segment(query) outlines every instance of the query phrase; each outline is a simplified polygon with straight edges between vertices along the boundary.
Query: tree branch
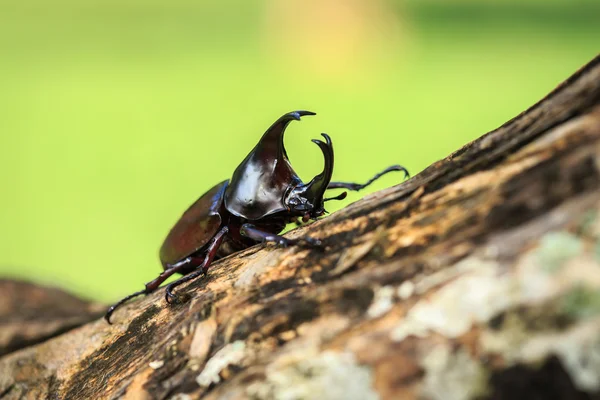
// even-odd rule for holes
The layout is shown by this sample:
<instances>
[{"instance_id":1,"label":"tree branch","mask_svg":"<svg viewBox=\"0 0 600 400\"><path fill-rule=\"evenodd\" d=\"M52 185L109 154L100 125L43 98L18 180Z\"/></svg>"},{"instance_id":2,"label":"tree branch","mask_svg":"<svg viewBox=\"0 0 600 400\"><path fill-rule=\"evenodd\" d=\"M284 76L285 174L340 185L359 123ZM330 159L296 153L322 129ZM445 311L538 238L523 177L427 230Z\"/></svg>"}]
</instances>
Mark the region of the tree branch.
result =
<instances>
[{"instance_id":1,"label":"tree branch","mask_svg":"<svg viewBox=\"0 0 600 400\"><path fill-rule=\"evenodd\" d=\"M600 56L596 58L535 105L497 129L475 140L405 183L371 195L322 220L288 233L292 238L304 235L322 238L328 247L324 252L296 247L281 249L259 245L215 263L207 277L193 281L178 292L188 298L176 305L166 305L161 291L126 306L114 315L114 326L99 319L42 343L26 347L0 358L0 398L5 399L30 398L91 399L183 399L203 397L209 399L371 399L428 398L432 399L521 398L585 399L600 396L600 206Z\"/></svg>"}]
</instances>

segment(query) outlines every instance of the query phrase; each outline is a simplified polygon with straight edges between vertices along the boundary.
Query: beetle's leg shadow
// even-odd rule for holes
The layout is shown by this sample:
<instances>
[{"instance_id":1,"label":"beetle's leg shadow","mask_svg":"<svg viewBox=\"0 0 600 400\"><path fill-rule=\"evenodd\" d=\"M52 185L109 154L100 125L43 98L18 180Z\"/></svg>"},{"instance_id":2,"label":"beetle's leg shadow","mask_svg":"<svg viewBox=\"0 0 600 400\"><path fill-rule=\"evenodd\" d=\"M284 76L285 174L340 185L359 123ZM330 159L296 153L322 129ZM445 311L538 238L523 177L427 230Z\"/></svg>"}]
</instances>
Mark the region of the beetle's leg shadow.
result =
<instances>
[{"instance_id":1,"label":"beetle's leg shadow","mask_svg":"<svg viewBox=\"0 0 600 400\"><path fill-rule=\"evenodd\" d=\"M399 165L393 165L380 172L374 176L365 183L361 184L349 182L330 182L327 189L345 189L353 191L358 191L365 188L384 175L390 172L395 171L399 171L404 172L406 178L411 177L407 169Z\"/></svg>"},{"instance_id":2,"label":"beetle's leg shadow","mask_svg":"<svg viewBox=\"0 0 600 400\"><path fill-rule=\"evenodd\" d=\"M250 239L260 243L266 242L270 242L274 243L278 246L285 247L300 244L301 242L314 247L322 247L322 243L320 240L307 237L299 239L289 239L279 235L263 231L248 223L244 223L240 229L240 234Z\"/></svg>"},{"instance_id":3,"label":"beetle's leg shadow","mask_svg":"<svg viewBox=\"0 0 600 400\"><path fill-rule=\"evenodd\" d=\"M228 227L225 226L215 235L207 249L206 254L202 262L198 266L196 270L172 283L166 286L165 293L165 299L170 305L176 296L172 293L174 288L199 276L207 272L216 254L226 235L229 231Z\"/></svg>"},{"instance_id":4,"label":"beetle's leg shadow","mask_svg":"<svg viewBox=\"0 0 600 400\"><path fill-rule=\"evenodd\" d=\"M145 289L131 294L127 296L109 308L104 317L107 322L111 324L110 318L116 309L129 300L137 296L150 294L154 291L166 280L175 273L179 273L183 270L187 268L195 262L198 262L198 259L194 257L188 257L183 260L171 265L166 269L155 279L145 284Z\"/></svg>"}]
</instances>

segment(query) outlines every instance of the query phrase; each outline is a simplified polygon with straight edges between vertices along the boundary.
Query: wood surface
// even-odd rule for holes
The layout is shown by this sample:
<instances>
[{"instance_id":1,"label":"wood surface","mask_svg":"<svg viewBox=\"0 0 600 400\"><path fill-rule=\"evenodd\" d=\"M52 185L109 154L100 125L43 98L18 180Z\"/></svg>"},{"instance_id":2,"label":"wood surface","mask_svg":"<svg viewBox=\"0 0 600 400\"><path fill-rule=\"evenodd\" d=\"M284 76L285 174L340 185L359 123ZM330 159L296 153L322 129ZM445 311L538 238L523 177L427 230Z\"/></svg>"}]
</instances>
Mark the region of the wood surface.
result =
<instances>
[{"instance_id":1,"label":"wood surface","mask_svg":"<svg viewBox=\"0 0 600 400\"><path fill-rule=\"evenodd\" d=\"M267 245L256 246L217 262L207 276L181 287L179 304L167 305L162 290L124 306L113 315L114 326L95 318L94 309L79 312L82 321L6 348L0 360L0 399L445 399L600 399L600 57L596 57L542 100L497 129L468 144L406 182L371 195L326 218L288 233L291 238L303 235L324 239L326 251L294 247L282 249Z\"/></svg>"}]
</instances>

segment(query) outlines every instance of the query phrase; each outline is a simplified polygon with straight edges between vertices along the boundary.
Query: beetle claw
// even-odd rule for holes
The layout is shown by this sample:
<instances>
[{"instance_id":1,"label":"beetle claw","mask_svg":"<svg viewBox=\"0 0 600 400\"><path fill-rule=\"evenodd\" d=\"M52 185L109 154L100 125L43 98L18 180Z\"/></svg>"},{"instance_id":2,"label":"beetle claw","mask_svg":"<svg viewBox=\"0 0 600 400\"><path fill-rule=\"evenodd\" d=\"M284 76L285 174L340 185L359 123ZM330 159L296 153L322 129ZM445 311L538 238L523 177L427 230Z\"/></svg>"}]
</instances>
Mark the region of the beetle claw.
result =
<instances>
[{"instance_id":1,"label":"beetle claw","mask_svg":"<svg viewBox=\"0 0 600 400\"><path fill-rule=\"evenodd\" d=\"M173 304L176 302L177 298L177 296L173 294L170 288L168 286L165 291L165 299L168 304Z\"/></svg>"},{"instance_id":2,"label":"beetle claw","mask_svg":"<svg viewBox=\"0 0 600 400\"><path fill-rule=\"evenodd\" d=\"M323 248L325 247L323 243L320 239L317 239L309 237L305 237L301 239L302 242L311 247L319 248Z\"/></svg>"}]
</instances>

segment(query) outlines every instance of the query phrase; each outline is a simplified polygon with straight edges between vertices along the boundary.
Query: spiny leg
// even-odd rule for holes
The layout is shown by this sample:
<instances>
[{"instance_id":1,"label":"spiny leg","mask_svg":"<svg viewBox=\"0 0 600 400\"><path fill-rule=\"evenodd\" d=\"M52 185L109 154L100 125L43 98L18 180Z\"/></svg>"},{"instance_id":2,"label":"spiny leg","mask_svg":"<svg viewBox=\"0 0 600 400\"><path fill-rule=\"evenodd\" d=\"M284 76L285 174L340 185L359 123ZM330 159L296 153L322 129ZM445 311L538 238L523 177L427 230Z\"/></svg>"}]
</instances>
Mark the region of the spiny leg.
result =
<instances>
[{"instance_id":1,"label":"spiny leg","mask_svg":"<svg viewBox=\"0 0 600 400\"><path fill-rule=\"evenodd\" d=\"M166 269L155 279L145 284L145 289L134 293L124 298L109 308L104 317L107 322L111 324L110 318L116 309L129 300L140 295L146 295L151 293L155 290L167 279L172 275L179 272L189 266L198 261L198 259L194 257L187 257L187 258L174 264L170 265L170 267Z\"/></svg>"},{"instance_id":2,"label":"spiny leg","mask_svg":"<svg viewBox=\"0 0 600 400\"><path fill-rule=\"evenodd\" d=\"M169 304L176 296L172 293L174 288L201 275L206 273L218 250L223 241L225 236L229 231L228 227L223 227L213 238L206 252L206 254L202 262L195 271L166 286L165 295L165 299Z\"/></svg>"},{"instance_id":3,"label":"spiny leg","mask_svg":"<svg viewBox=\"0 0 600 400\"><path fill-rule=\"evenodd\" d=\"M363 189L371 184L382 176L390 172L395 171L400 171L404 172L406 178L410 176L409 172L403 167L399 165L393 165L380 172L363 184L354 183L350 182L330 182L327 188L330 189L336 189L341 188L356 191Z\"/></svg>"},{"instance_id":4,"label":"spiny leg","mask_svg":"<svg viewBox=\"0 0 600 400\"><path fill-rule=\"evenodd\" d=\"M323 245L320 240L307 237L299 239L289 239L279 235L262 231L251 224L247 223L240 228L240 234L257 242L272 242L281 247L285 247L298 244L299 242L303 242L311 246L319 247Z\"/></svg>"}]
</instances>

